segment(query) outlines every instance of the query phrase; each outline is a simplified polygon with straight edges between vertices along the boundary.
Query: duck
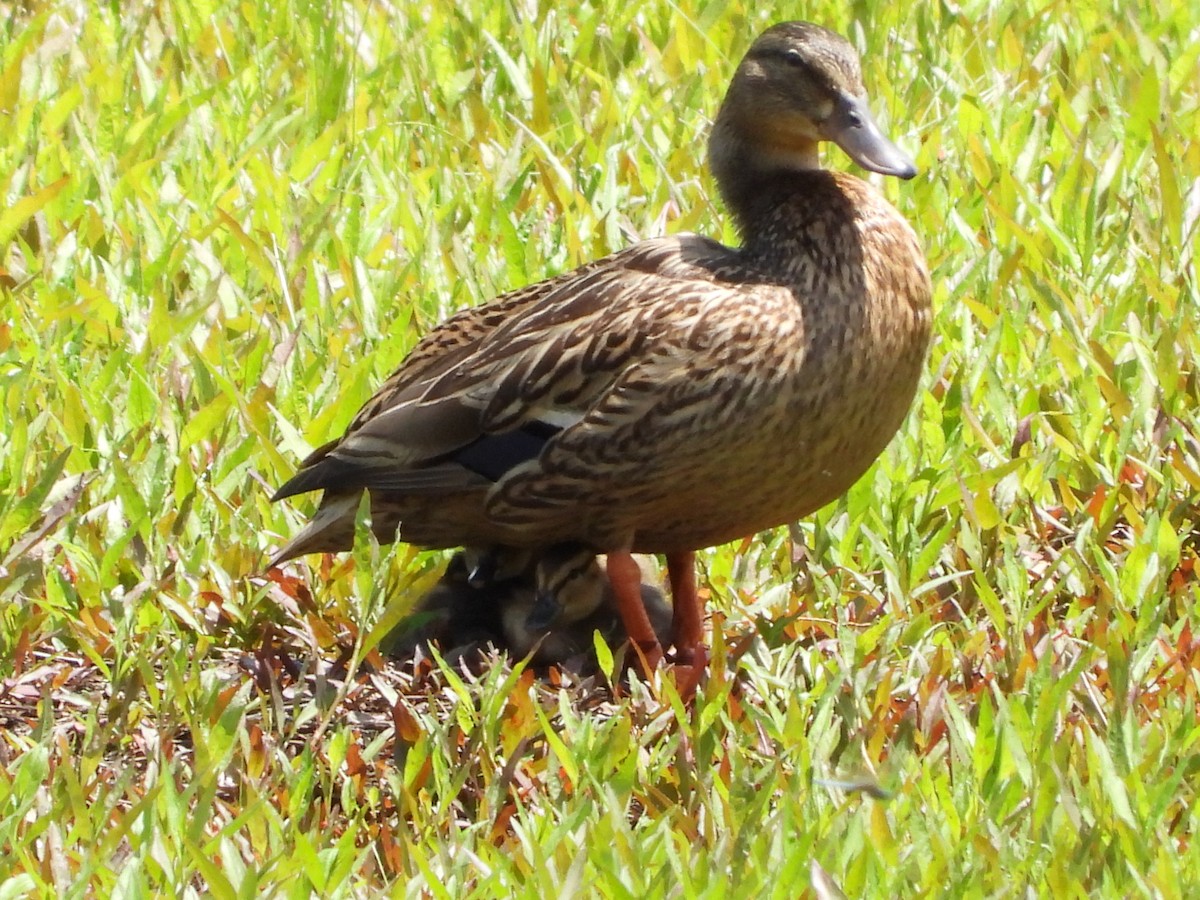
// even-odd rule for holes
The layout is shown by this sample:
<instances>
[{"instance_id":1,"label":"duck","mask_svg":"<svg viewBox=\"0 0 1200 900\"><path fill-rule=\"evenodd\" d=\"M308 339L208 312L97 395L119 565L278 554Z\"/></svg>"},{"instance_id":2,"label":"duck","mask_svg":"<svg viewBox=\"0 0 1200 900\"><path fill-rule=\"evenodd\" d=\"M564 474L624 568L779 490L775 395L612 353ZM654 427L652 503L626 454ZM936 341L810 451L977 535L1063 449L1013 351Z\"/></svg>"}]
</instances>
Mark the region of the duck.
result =
<instances>
[{"instance_id":1,"label":"duck","mask_svg":"<svg viewBox=\"0 0 1200 900\"><path fill-rule=\"evenodd\" d=\"M795 521L840 497L868 468L898 431L916 394L931 335L931 280L919 239L904 217L866 180L821 165L819 145L830 141L866 171L908 180L918 173L912 160L884 134L871 115L858 55L845 37L812 22L783 22L761 32L738 63L708 137L708 166L740 240L734 247L691 232L647 239L571 270L459 312L432 329L360 410L344 433L315 450L274 494L274 501L323 489L315 515L270 559L273 566L304 554L349 549L360 497L367 490L375 536L428 548L481 547L542 548L569 541L606 555L606 572L623 624L650 669L665 657L642 602L635 553L664 554L673 604L672 663L685 681L706 667L703 608L695 582L695 552Z\"/></svg>"},{"instance_id":2,"label":"duck","mask_svg":"<svg viewBox=\"0 0 1200 900\"><path fill-rule=\"evenodd\" d=\"M520 589L509 591L500 603L500 617L505 649L515 658L528 658L536 666L561 665L577 658L590 658L594 651L594 633L598 631L607 644L614 647L624 643L628 636L614 601L612 590L600 558L583 544L565 543L539 551L534 559L532 590ZM668 641L672 622L672 611L661 590L652 584L639 560L644 579L640 585L641 599L653 631L660 642Z\"/></svg>"},{"instance_id":3,"label":"duck","mask_svg":"<svg viewBox=\"0 0 1200 900\"><path fill-rule=\"evenodd\" d=\"M439 580L415 604L411 612L380 641L380 650L388 656L397 659L410 659L420 650L427 656L430 645L437 645L445 657L461 658L472 650L490 644L499 648L502 642L503 626L501 614L503 598L510 586L525 576L527 565L516 570L509 568L509 559L501 559L489 548L464 548L451 556ZM522 553L520 558L529 561L528 553Z\"/></svg>"},{"instance_id":4,"label":"duck","mask_svg":"<svg viewBox=\"0 0 1200 900\"><path fill-rule=\"evenodd\" d=\"M598 631L612 647L627 639L600 558L581 544L563 544L517 555L500 553L493 548L465 548L453 554L438 582L416 604L411 614L381 641L381 649L392 658L407 659L435 643L447 658L462 658L472 650L489 644L519 659L528 657L537 666L560 665L593 653L593 633ZM664 641L670 637L671 607L648 573L649 566L639 562L645 577L641 587L642 600L656 635ZM525 564L517 569L518 557Z\"/></svg>"}]
</instances>

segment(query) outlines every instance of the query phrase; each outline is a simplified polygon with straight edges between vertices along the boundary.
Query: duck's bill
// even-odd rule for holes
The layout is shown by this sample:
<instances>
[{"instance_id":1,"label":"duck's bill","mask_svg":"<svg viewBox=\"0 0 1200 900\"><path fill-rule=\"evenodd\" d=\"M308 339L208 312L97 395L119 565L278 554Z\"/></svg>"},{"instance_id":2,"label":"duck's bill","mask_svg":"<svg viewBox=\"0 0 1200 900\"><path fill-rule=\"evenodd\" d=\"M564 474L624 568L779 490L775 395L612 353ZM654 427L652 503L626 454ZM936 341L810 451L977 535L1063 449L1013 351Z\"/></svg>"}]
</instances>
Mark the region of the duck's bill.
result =
<instances>
[{"instance_id":1,"label":"duck's bill","mask_svg":"<svg viewBox=\"0 0 1200 900\"><path fill-rule=\"evenodd\" d=\"M553 593L539 591L536 596L534 605L526 618L525 627L532 632L538 632L546 630L555 622L561 609L561 607Z\"/></svg>"},{"instance_id":2,"label":"duck's bill","mask_svg":"<svg viewBox=\"0 0 1200 900\"><path fill-rule=\"evenodd\" d=\"M833 115L824 123L825 137L834 142L860 166L871 171L908 180L917 174L917 169L912 159L886 137L875 122L866 104L861 98L845 96L841 100Z\"/></svg>"}]
</instances>

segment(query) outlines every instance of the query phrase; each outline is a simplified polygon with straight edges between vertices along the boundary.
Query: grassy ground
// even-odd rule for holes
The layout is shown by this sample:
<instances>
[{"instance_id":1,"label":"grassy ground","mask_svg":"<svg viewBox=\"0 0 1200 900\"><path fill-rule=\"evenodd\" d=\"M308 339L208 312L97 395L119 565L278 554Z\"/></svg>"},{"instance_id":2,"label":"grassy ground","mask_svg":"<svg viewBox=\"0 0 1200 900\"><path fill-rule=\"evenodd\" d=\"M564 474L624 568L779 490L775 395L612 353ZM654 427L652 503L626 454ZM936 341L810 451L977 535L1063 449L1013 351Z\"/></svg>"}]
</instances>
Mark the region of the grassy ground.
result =
<instances>
[{"instance_id":1,"label":"grassy ground","mask_svg":"<svg viewBox=\"0 0 1200 900\"><path fill-rule=\"evenodd\" d=\"M692 711L656 684L621 693L496 667L475 684L445 671L399 674L371 651L382 629L435 577L442 558L402 548L307 561L270 580L260 574L265 552L297 527L302 511L266 499L308 449L335 434L428 325L449 311L651 235L688 229L733 239L702 163L705 129L738 57L761 26L797 14L788 4L657 2L561 10L556 5L165 1L0 5L0 684L0 896L49 895L396 893L418 896L830 896L836 884L849 896L1195 896L1200 891L1197 516L1200 469L1196 259L1200 213L1200 14L1183 2L1140 13L1118 4L808 4L804 15L849 33L862 50L874 107L924 171L914 182L884 187L924 238L936 282L937 335L915 412L879 464L844 499L803 523L704 556L714 627L714 673Z\"/></svg>"}]
</instances>

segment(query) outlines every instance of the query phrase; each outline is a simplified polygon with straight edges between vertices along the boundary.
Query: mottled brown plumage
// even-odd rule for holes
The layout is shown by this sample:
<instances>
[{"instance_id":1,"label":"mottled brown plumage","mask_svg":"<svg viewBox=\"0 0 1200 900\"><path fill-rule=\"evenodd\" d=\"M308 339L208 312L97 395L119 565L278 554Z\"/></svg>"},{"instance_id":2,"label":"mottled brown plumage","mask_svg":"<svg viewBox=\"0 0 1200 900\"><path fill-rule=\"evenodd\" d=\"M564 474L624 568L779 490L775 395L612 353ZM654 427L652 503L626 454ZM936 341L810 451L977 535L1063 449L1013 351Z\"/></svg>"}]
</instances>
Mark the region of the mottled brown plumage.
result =
<instances>
[{"instance_id":1,"label":"mottled brown plumage","mask_svg":"<svg viewBox=\"0 0 1200 900\"><path fill-rule=\"evenodd\" d=\"M357 416L345 435L312 454L275 498L322 488L326 493L314 519L272 561L350 547L358 496L369 490L376 534L434 548L472 544L537 548L572 540L599 551L668 553L673 590L688 591L690 552L797 519L839 496L866 470L898 428L912 402L928 345L931 286L919 242L906 222L869 183L819 167L817 142L835 140L858 164L881 173L912 177L913 164L877 130L867 109L857 56L842 37L808 23L783 23L762 34L741 61L709 138L711 167L744 243L737 249L691 234L653 239L455 316L433 330ZM622 608L637 616L633 569L615 556L608 568ZM689 617L676 644L699 642L699 611L676 595L675 615ZM642 643L654 642L646 628L626 623Z\"/></svg>"}]
</instances>

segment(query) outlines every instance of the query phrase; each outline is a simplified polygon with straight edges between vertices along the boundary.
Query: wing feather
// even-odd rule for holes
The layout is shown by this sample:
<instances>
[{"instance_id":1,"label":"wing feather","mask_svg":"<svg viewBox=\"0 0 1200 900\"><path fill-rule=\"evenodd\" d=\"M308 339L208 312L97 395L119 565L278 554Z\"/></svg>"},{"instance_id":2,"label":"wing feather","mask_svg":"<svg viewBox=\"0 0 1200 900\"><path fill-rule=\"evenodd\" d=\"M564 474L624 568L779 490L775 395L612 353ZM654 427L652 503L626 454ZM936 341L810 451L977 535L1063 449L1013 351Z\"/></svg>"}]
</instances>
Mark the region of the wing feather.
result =
<instances>
[{"instance_id":1,"label":"wing feather","mask_svg":"<svg viewBox=\"0 0 1200 900\"><path fill-rule=\"evenodd\" d=\"M643 414L653 398L634 399L657 373L664 374L668 356L677 364L685 357L694 322L704 305L737 300L738 285L729 286L730 272L740 269L739 252L693 234L646 241L576 270L456 314L429 333L357 415L345 435L314 453L275 497L322 488L418 491L477 485L484 478L494 481L542 453L544 445L604 435L604 430ZM488 443L486 439L524 430L537 435L536 439Z\"/></svg>"}]
</instances>

